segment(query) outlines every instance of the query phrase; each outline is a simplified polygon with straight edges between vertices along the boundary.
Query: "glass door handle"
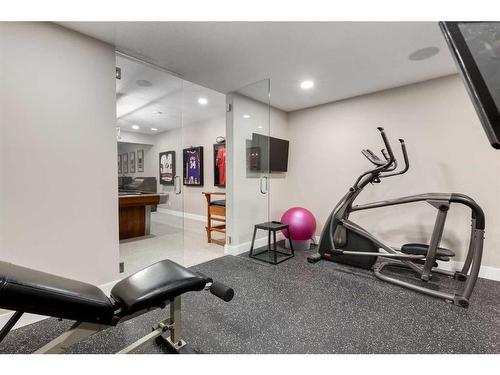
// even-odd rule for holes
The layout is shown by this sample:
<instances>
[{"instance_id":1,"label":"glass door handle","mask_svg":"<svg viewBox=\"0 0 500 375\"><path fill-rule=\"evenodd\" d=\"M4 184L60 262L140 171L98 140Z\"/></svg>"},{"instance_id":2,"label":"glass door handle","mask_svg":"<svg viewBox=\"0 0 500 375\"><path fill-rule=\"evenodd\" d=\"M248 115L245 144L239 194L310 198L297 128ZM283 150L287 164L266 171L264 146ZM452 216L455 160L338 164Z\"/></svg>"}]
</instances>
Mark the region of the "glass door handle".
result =
<instances>
[{"instance_id":1,"label":"glass door handle","mask_svg":"<svg viewBox=\"0 0 500 375\"><path fill-rule=\"evenodd\" d=\"M263 194L267 194L268 190L268 177L266 176L262 176L260 180L260 192ZM264 179L265 181L265 190L263 189L263 185L262 183Z\"/></svg>"},{"instance_id":2,"label":"glass door handle","mask_svg":"<svg viewBox=\"0 0 500 375\"><path fill-rule=\"evenodd\" d=\"M181 189L181 185L180 176L175 176L174 179L174 190L176 195L180 195L182 191Z\"/></svg>"}]
</instances>

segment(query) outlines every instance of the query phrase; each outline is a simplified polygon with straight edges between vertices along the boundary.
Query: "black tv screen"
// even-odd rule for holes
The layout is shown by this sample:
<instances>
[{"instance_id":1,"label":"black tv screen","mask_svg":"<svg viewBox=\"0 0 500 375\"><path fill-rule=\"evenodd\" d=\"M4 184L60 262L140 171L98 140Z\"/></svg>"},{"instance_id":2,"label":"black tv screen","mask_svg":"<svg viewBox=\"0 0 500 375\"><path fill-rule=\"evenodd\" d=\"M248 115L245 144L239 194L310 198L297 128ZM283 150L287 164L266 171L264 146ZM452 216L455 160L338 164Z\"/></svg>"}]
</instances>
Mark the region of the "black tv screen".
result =
<instances>
[{"instance_id":1,"label":"black tv screen","mask_svg":"<svg viewBox=\"0 0 500 375\"><path fill-rule=\"evenodd\" d=\"M500 22L440 22L441 28L455 60L485 131L492 146L500 150Z\"/></svg>"},{"instance_id":2,"label":"black tv screen","mask_svg":"<svg viewBox=\"0 0 500 375\"><path fill-rule=\"evenodd\" d=\"M250 154L254 155L254 159L260 159L258 160L252 160L252 156L250 159L250 168L254 170L265 170L269 168L270 172L287 172L288 161L289 141L277 138L265 136L265 135L254 133L252 135L251 149L255 150Z\"/></svg>"}]
</instances>

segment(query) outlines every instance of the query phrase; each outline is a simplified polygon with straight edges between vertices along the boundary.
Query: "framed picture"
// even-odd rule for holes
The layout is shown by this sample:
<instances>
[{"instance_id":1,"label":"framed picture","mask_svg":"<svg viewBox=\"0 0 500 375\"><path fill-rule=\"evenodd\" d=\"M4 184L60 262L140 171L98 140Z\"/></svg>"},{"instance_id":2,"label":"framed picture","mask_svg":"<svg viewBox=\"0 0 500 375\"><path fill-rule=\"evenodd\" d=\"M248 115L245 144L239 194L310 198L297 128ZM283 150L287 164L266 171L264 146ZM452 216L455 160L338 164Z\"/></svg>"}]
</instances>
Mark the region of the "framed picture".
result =
<instances>
[{"instance_id":1,"label":"framed picture","mask_svg":"<svg viewBox=\"0 0 500 375\"><path fill-rule=\"evenodd\" d=\"M129 169L130 173L135 173L136 168L135 161L135 152L129 152L129 165L130 165Z\"/></svg>"},{"instance_id":2,"label":"framed picture","mask_svg":"<svg viewBox=\"0 0 500 375\"><path fill-rule=\"evenodd\" d=\"M122 155L118 155L118 174L122 174Z\"/></svg>"},{"instance_id":3,"label":"framed picture","mask_svg":"<svg viewBox=\"0 0 500 375\"><path fill-rule=\"evenodd\" d=\"M163 152L159 154L159 168L160 184L165 185L174 185L174 179L176 174L175 165L176 165L175 160L175 151L166 151L168 152Z\"/></svg>"},{"instance_id":4,"label":"framed picture","mask_svg":"<svg viewBox=\"0 0 500 375\"><path fill-rule=\"evenodd\" d=\"M126 153L122 155L122 165L123 173L128 173L128 154Z\"/></svg>"},{"instance_id":5,"label":"framed picture","mask_svg":"<svg viewBox=\"0 0 500 375\"><path fill-rule=\"evenodd\" d=\"M183 150L183 184L189 186L203 186L203 146L199 146L197 147L193 147Z\"/></svg>"},{"instance_id":6,"label":"framed picture","mask_svg":"<svg viewBox=\"0 0 500 375\"><path fill-rule=\"evenodd\" d=\"M214 176L214 186L225 187L226 175L226 146L223 142L222 144L214 144L213 147Z\"/></svg>"},{"instance_id":7,"label":"framed picture","mask_svg":"<svg viewBox=\"0 0 500 375\"><path fill-rule=\"evenodd\" d=\"M137 172L144 172L144 150L138 150L137 153Z\"/></svg>"}]
</instances>

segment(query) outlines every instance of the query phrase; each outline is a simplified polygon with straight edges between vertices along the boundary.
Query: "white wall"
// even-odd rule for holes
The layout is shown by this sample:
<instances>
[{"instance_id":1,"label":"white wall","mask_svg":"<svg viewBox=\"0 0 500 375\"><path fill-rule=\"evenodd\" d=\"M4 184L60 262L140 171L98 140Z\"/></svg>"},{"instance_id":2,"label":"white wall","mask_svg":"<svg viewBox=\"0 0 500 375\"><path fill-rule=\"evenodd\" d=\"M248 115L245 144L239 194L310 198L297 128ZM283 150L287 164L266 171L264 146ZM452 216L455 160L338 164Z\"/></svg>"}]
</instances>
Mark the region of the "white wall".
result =
<instances>
[{"instance_id":1,"label":"white wall","mask_svg":"<svg viewBox=\"0 0 500 375\"><path fill-rule=\"evenodd\" d=\"M115 55L113 47L55 25L44 23L0 23L0 259L5 261L96 284L109 282L118 278L118 225L116 163L115 96Z\"/></svg>"},{"instance_id":2,"label":"white wall","mask_svg":"<svg viewBox=\"0 0 500 375\"><path fill-rule=\"evenodd\" d=\"M143 144L150 145L154 143L154 138L155 140L156 135L152 135L140 133L138 133L126 131L121 130L119 139L118 140L119 142L128 143L139 144Z\"/></svg>"},{"instance_id":3,"label":"white wall","mask_svg":"<svg viewBox=\"0 0 500 375\"><path fill-rule=\"evenodd\" d=\"M474 198L486 213L486 234L483 265L500 268L500 201L499 197L500 187L500 153L490 146L461 80L457 75L434 80L294 112L288 114L288 131L291 140L287 192L273 199L282 199L281 206L305 206L317 216L319 233L331 209L352 184L359 174L372 165L360 154L360 148L369 148L378 153L382 147L377 125L385 128L394 146L399 148L397 138L404 138L407 143L411 166L407 174L385 180L380 184L368 186L358 199L358 203L426 192L461 192ZM365 227L387 239L388 243L427 242L434 222L436 211L429 206L416 204L355 213L352 217ZM442 244L458 252L458 260L462 260L467 246L470 223L470 210L454 205L449 213Z\"/></svg>"}]
</instances>

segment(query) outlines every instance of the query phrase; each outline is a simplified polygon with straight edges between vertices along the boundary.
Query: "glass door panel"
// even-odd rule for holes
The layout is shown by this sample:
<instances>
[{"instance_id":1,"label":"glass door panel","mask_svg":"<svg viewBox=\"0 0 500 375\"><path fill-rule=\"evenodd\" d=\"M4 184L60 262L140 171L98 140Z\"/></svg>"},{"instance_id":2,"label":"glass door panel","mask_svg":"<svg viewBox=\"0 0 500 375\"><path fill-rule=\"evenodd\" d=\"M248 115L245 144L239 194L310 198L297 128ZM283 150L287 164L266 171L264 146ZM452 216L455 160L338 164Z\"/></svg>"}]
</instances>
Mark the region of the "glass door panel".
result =
<instances>
[{"instance_id":1,"label":"glass door panel","mask_svg":"<svg viewBox=\"0 0 500 375\"><path fill-rule=\"evenodd\" d=\"M226 216L224 207L226 178L226 145L224 141L225 137L226 95L188 81L184 81L183 96L183 164L182 173L184 212L184 259L185 265L190 266L206 262L224 255L226 241L225 230L225 220Z\"/></svg>"},{"instance_id":2,"label":"glass door panel","mask_svg":"<svg viewBox=\"0 0 500 375\"><path fill-rule=\"evenodd\" d=\"M270 102L270 80L263 80L230 93L227 97L228 111L227 123L228 163L228 201L228 253L233 254L243 254L247 256L253 241L255 250L267 245L268 233L264 230L256 230L254 239L255 225L269 222L270 211L269 170Z\"/></svg>"},{"instance_id":3,"label":"glass door panel","mask_svg":"<svg viewBox=\"0 0 500 375\"><path fill-rule=\"evenodd\" d=\"M118 169L120 232L123 228L138 225L143 227L131 236L120 238L120 263L124 271L121 275L127 275L163 259L170 259L182 264L184 260L183 234L184 230L184 206L182 190L182 114L183 80L161 69L146 63L117 54L116 104L119 151L118 160ZM137 202L133 208L125 207L127 198ZM160 202L152 205L151 196Z\"/></svg>"}]
</instances>

